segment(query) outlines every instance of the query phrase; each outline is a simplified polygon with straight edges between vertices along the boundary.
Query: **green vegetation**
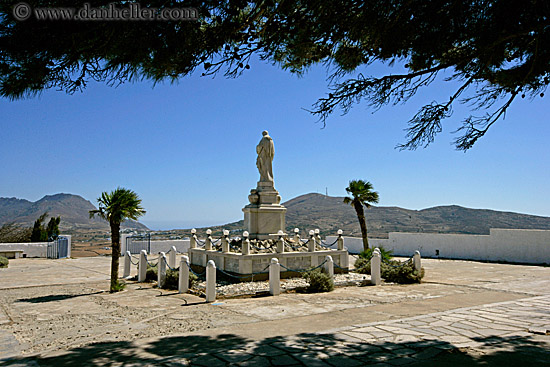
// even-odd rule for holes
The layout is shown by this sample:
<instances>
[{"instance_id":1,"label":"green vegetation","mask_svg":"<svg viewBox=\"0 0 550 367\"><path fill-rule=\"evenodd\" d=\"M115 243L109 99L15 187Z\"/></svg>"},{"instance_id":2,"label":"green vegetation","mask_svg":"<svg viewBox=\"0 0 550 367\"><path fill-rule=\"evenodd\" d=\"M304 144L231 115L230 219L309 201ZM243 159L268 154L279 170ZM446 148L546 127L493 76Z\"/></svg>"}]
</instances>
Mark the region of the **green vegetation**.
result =
<instances>
[{"instance_id":1,"label":"green vegetation","mask_svg":"<svg viewBox=\"0 0 550 367\"><path fill-rule=\"evenodd\" d=\"M9 264L9 259L5 257L1 256L0 257L0 268L7 268Z\"/></svg>"},{"instance_id":2,"label":"green vegetation","mask_svg":"<svg viewBox=\"0 0 550 367\"><path fill-rule=\"evenodd\" d=\"M48 240L47 230L46 230L44 226L44 222L48 214L48 212L44 212L34 223L34 224L31 235L31 242L44 242Z\"/></svg>"},{"instance_id":3,"label":"green vegetation","mask_svg":"<svg viewBox=\"0 0 550 367\"><path fill-rule=\"evenodd\" d=\"M117 281L114 286L114 290L110 291L112 292L110 293L117 292L124 290L126 286L126 283L123 281L117 280Z\"/></svg>"},{"instance_id":4,"label":"green vegetation","mask_svg":"<svg viewBox=\"0 0 550 367\"><path fill-rule=\"evenodd\" d=\"M420 283L425 274L424 268L421 268L420 272L415 269L414 265L412 260L409 260L404 263L399 263L401 262L395 260L391 260L388 265L387 263L381 263L381 275L383 279L387 282L392 282L402 284Z\"/></svg>"},{"instance_id":5,"label":"green vegetation","mask_svg":"<svg viewBox=\"0 0 550 367\"><path fill-rule=\"evenodd\" d=\"M15 243L30 242L32 229L23 227L17 225L13 222L3 224L0 228L0 243Z\"/></svg>"},{"instance_id":6,"label":"green vegetation","mask_svg":"<svg viewBox=\"0 0 550 367\"><path fill-rule=\"evenodd\" d=\"M56 217L58 218L52 217L48 223L46 230L48 239L55 239L59 236L60 230L59 232L60 216Z\"/></svg>"},{"instance_id":7,"label":"green vegetation","mask_svg":"<svg viewBox=\"0 0 550 367\"><path fill-rule=\"evenodd\" d=\"M148 264L147 263L147 268L145 281L148 282L153 282L158 280L158 267L157 265L153 266L151 266Z\"/></svg>"},{"instance_id":8,"label":"green vegetation","mask_svg":"<svg viewBox=\"0 0 550 367\"><path fill-rule=\"evenodd\" d=\"M367 229L365 216L363 206L370 209L371 203L378 203L379 199L378 193L373 191L373 186L370 182L361 180L353 180L349 182L349 186L346 188L346 192L352 196L345 197L343 202L350 205L355 209L359 222L363 240L363 248L366 252L369 248L367 234Z\"/></svg>"},{"instance_id":9,"label":"green vegetation","mask_svg":"<svg viewBox=\"0 0 550 367\"><path fill-rule=\"evenodd\" d=\"M137 220L137 218L145 214L145 210L141 206L141 200L136 193L128 189L120 187L110 193L103 192L100 198L97 199L98 203L98 209L89 211L90 219L97 215L110 223L111 231L111 240L112 254L111 271L110 292L116 292L119 271L119 261L121 252L120 241L120 226L123 221L127 219Z\"/></svg>"},{"instance_id":10,"label":"green vegetation","mask_svg":"<svg viewBox=\"0 0 550 367\"><path fill-rule=\"evenodd\" d=\"M309 284L307 291L311 293L326 292L331 292L334 288L334 284L333 279L329 275L322 272L318 269L312 271L304 273L302 278L305 278Z\"/></svg>"},{"instance_id":11,"label":"green vegetation","mask_svg":"<svg viewBox=\"0 0 550 367\"><path fill-rule=\"evenodd\" d=\"M163 289L176 290L179 288L179 271L177 270L167 269L166 272L165 283L164 281Z\"/></svg>"},{"instance_id":12,"label":"green vegetation","mask_svg":"<svg viewBox=\"0 0 550 367\"><path fill-rule=\"evenodd\" d=\"M476 111L475 115L465 116L458 128L459 134L454 142L457 149L468 150L498 120L503 118L514 99L543 96L550 79L548 8L545 1L513 2L499 0L489 1L421 0L369 1L196 1L188 3L197 9L197 21L152 22L146 26L138 22L70 22L70 32L65 21L18 21L13 15L13 6L17 1L0 1L0 96L12 99L34 96L50 88L72 93L84 90L90 81L116 85L132 80L175 81L191 74L237 76L251 71L251 60L261 60L297 75L303 75L315 65L328 65L328 92L314 104L311 113L323 122L336 111L346 113L361 100L375 110L384 106L405 103L436 80L449 84L452 89L440 96L439 101L428 100L409 121L403 148L413 149L429 145L443 129L443 122L451 117L461 102ZM33 7L67 7L67 0L34 0ZM182 3L153 0L146 3L152 7L163 8ZM119 6L128 2L114 1Z\"/></svg>"}]
</instances>

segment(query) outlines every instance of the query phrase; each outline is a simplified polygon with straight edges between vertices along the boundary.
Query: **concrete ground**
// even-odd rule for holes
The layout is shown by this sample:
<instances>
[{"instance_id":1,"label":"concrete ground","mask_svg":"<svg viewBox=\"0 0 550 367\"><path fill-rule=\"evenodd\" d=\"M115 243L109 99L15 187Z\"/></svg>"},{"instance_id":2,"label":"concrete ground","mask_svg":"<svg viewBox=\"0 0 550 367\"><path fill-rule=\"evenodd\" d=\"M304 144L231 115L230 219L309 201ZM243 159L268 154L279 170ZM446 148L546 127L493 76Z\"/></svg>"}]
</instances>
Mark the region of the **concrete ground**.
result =
<instances>
[{"instance_id":1,"label":"concrete ground","mask_svg":"<svg viewBox=\"0 0 550 367\"><path fill-rule=\"evenodd\" d=\"M9 269L0 269L0 366L92 365L173 366L197 365L208 366L250 365L255 366L355 366L373 365L450 366L511 366L550 365L550 267L545 267L444 260L423 259L426 276L422 284L345 287L323 294L304 294L290 293L275 297L223 299L209 305L197 296L154 289L151 284L129 283L125 291L114 294L107 293L111 258L95 257L63 260L29 259L11 260Z\"/></svg>"}]
</instances>

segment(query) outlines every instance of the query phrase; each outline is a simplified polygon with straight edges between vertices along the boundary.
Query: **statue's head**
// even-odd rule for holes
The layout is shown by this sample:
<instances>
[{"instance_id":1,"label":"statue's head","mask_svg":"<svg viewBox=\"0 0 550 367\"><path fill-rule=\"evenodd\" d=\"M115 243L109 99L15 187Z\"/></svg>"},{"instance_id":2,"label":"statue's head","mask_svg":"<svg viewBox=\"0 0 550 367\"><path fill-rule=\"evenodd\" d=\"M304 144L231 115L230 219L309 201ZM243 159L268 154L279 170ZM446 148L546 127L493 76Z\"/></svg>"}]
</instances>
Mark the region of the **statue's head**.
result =
<instances>
[{"instance_id":1,"label":"statue's head","mask_svg":"<svg viewBox=\"0 0 550 367\"><path fill-rule=\"evenodd\" d=\"M268 135L268 131L266 130L265 129L262 133L263 137L264 136Z\"/></svg>"}]
</instances>

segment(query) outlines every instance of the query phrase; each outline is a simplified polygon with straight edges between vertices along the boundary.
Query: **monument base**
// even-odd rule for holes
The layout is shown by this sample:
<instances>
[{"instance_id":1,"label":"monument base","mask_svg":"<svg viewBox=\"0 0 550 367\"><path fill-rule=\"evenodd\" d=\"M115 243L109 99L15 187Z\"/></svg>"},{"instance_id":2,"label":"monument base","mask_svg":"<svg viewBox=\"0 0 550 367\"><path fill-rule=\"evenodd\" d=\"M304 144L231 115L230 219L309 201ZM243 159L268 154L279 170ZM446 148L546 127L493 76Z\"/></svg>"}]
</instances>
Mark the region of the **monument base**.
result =
<instances>
[{"instance_id":1,"label":"monument base","mask_svg":"<svg viewBox=\"0 0 550 367\"><path fill-rule=\"evenodd\" d=\"M261 240L278 238L276 235L281 229L284 233L285 227L285 222L286 208L279 204L281 199L280 195L273 185L273 182L258 182L257 189L252 189L249 198L250 204L243 208L244 216L244 225L249 233L249 238Z\"/></svg>"}]
</instances>

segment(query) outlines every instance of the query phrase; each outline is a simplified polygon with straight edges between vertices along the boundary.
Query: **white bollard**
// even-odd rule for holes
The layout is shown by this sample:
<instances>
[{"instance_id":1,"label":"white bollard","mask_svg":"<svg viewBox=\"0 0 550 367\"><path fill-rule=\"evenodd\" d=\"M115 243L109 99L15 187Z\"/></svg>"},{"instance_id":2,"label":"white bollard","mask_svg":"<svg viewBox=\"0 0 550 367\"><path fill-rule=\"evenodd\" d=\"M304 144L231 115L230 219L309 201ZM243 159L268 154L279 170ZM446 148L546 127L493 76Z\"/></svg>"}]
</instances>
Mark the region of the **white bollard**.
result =
<instances>
[{"instance_id":1,"label":"white bollard","mask_svg":"<svg viewBox=\"0 0 550 367\"><path fill-rule=\"evenodd\" d=\"M189 259L187 255L183 255L181 258L180 262L179 273L179 277L178 292L180 293L184 293L188 292L189 288Z\"/></svg>"},{"instance_id":2,"label":"white bollard","mask_svg":"<svg viewBox=\"0 0 550 367\"><path fill-rule=\"evenodd\" d=\"M209 229L206 231L207 237L205 243L205 250L212 250L212 240L211 233L212 233L211 229Z\"/></svg>"},{"instance_id":3,"label":"white bollard","mask_svg":"<svg viewBox=\"0 0 550 367\"><path fill-rule=\"evenodd\" d=\"M314 252L315 250L315 246L316 240L315 235L313 230L310 230L309 232L310 238L308 244L308 251L310 252Z\"/></svg>"},{"instance_id":4,"label":"white bollard","mask_svg":"<svg viewBox=\"0 0 550 367\"><path fill-rule=\"evenodd\" d=\"M301 244L299 232L299 230L300 229L296 228L294 230L294 236L293 241L294 239L294 245L296 246L300 246Z\"/></svg>"},{"instance_id":5,"label":"white bollard","mask_svg":"<svg viewBox=\"0 0 550 367\"><path fill-rule=\"evenodd\" d=\"M381 256L379 251L377 248L373 251L373 255L371 259L371 284L376 285L380 285L381 283L381 274L380 270L381 260Z\"/></svg>"},{"instance_id":6,"label":"white bollard","mask_svg":"<svg viewBox=\"0 0 550 367\"><path fill-rule=\"evenodd\" d=\"M413 258L413 261L415 269L416 270L419 272L421 271L421 256L419 250L415 251Z\"/></svg>"},{"instance_id":7,"label":"white bollard","mask_svg":"<svg viewBox=\"0 0 550 367\"><path fill-rule=\"evenodd\" d=\"M229 251L229 238L228 240L229 231L227 230L223 230L223 236L221 240L221 245L223 254L224 253L228 253Z\"/></svg>"},{"instance_id":8,"label":"white bollard","mask_svg":"<svg viewBox=\"0 0 550 367\"><path fill-rule=\"evenodd\" d=\"M131 262L131 253L128 251L125 252L124 261L124 267L123 278L127 278L130 276Z\"/></svg>"},{"instance_id":9,"label":"white bollard","mask_svg":"<svg viewBox=\"0 0 550 367\"><path fill-rule=\"evenodd\" d=\"M344 240L342 236L343 232L340 228L337 232L338 236L337 243L337 249L340 250L344 250Z\"/></svg>"},{"instance_id":10,"label":"white bollard","mask_svg":"<svg viewBox=\"0 0 550 367\"><path fill-rule=\"evenodd\" d=\"M284 241L282 236L279 236L279 239L277 241L276 252L279 253L284 253Z\"/></svg>"},{"instance_id":11,"label":"white bollard","mask_svg":"<svg viewBox=\"0 0 550 367\"><path fill-rule=\"evenodd\" d=\"M315 236L315 237L317 244L321 244L322 242L322 240L320 235L320 231L318 228L314 230Z\"/></svg>"},{"instance_id":12,"label":"white bollard","mask_svg":"<svg viewBox=\"0 0 550 367\"><path fill-rule=\"evenodd\" d=\"M242 241L241 248L242 255L249 255L250 251L250 246L249 233L246 231L243 232L243 237Z\"/></svg>"},{"instance_id":13,"label":"white bollard","mask_svg":"<svg viewBox=\"0 0 550 367\"><path fill-rule=\"evenodd\" d=\"M146 278L147 266L147 254L146 250L140 250L140 255L138 267L138 282L145 282Z\"/></svg>"},{"instance_id":14,"label":"white bollard","mask_svg":"<svg viewBox=\"0 0 550 367\"><path fill-rule=\"evenodd\" d=\"M216 266L214 260L209 260L206 267L206 303L214 302L216 299Z\"/></svg>"},{"instance_id":15,"label":"white bollard","mask_svg":"<svg viewBox=\"0 0 550 367\"><path fill-rule=\"evenodd\" d=\"M196 230L194 227L191 231L190 242L190 247L191 249L196 248L196 244L197 244L196 240L197 240L196 234Z\"/></svg>"},{"instance_id":16,"label":"white bollard","mask_svg":"<svg viewBox=\"0 0 550 367\"><path fill-rule=\"evenodd\" d=\"M176 258L177 250L175 246L172 246L169 252L168 260L168 264L171 268L175 268L176 266Z\"/></svg>"},{"instance_id":17,"label":"white bollard","mask_svg":"<svg viewBox=\"0 0 550 367\"><path fill-rule=\"evenodd\" d=\"M280 294L280 266L279 262L277 258L272 258L271 261L269 268L269 291L272 296L276 296Z\"/></svg>"},{"instance_id":18,"label":"white bollard","mask_svg":"<svg viewBox=\"0 0 550 367\"><path fill-rule=\"evenodd\" d=\"M328 255L325 257L326 261L324 265L324 269L325 273L331 277L331 279L334 275L334 262L332 256Z\"/></svg>"},{"instance_id":19,"label":"white bollard","mask_svg":"<svg viewBox=\"0 0 550 367\"><path fill-rule=\"evenodd\" d=\"M158 288L162 288L164 285L165 280L166 276L166 267L167 261L165 252L161 252L158 259L158 268L157 266L158 272Z\"/></svg>"}]
</instances>

